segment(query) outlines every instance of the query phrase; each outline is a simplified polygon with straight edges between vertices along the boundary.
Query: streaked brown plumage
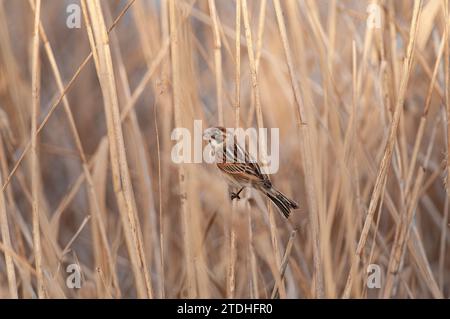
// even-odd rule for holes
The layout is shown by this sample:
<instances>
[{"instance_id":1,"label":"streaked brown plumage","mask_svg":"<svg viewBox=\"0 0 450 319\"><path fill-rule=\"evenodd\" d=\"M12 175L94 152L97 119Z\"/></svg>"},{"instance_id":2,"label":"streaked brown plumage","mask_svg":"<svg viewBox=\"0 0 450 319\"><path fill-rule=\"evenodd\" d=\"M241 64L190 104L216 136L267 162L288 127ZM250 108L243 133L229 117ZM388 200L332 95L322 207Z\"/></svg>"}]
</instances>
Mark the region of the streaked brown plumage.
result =
<instances>
[{"instance_id":1,"label":"streaked brown plumage","mask_svg":"<svg viewBox=\"0 0 450 319\"><path fill-rule=\"evenodd\" d=\"M291 209L298 209L298 204L294 201L289 199L279 191L273 187L272 183L268 175L263 173L257 161L244 149L238 144L236 136L231 135L226 132L225 128L221 127L213 127L205 130L204 138L208 140L213 149L217 167L222 171L230 184L241 188L237 193L232 193L231 199L240 198L239 195L243 188L248 187L252 187L258 190L268 197L276 206L285 217L289 217Z\"/></svg>"}]
</instances>

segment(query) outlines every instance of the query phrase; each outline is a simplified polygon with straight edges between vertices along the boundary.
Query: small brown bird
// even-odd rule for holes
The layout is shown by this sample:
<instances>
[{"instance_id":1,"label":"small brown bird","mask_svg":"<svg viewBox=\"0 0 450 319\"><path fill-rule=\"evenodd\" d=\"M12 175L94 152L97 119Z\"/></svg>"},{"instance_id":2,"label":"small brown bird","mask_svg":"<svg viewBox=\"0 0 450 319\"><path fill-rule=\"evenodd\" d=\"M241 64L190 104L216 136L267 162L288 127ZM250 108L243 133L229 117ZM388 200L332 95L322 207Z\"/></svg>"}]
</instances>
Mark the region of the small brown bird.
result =
<instances>
[{"instance_id":1,"label":"small brown bird","mask_svg":"<svg viewBox=\"0 0 450 319\"><path fill-rule=\"evenodd\" d=\"M203 138L209 141L210 146L211 145L217 166L225 176L231 186L239 187L239 191L235 193L231 193L231 199L240 199L239 195L245 187L251 187L259 191L270 199L284 216L288 218L292 209L298 209L298 204L294 201L289 199L279 191L273 187L268 175L263 173L258 163L252 158L248 152L239 145L235 136L227 132L225 128L221 127L212 127L205 130Z\"/></svg>"}]
</instances>

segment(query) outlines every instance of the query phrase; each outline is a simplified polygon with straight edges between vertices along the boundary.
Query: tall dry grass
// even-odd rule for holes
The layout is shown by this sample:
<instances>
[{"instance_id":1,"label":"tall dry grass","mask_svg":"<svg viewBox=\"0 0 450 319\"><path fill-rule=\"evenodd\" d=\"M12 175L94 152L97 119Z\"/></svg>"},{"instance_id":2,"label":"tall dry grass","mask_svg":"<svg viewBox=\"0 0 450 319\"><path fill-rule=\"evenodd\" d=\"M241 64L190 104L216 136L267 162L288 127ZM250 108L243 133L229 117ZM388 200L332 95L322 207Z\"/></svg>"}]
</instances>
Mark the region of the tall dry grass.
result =
<instances>
[{"instance_id":1,"label":"tall dry grass","mask_svg":"<svg viewBox=\"0 0 450 319\"><path fill-rule=\"evenodd\" d=\"M449 0L358 1L268 0L188 0L68 1L2 0L0 6L0 296L4 298L240 298L446 298L450 297L449 208L448 185L450 134L449 67ZM227 127L267 127L280 129L280 171L271 178L278 187L301 204L288 222L256 192L246 191L239 201L230 202L226 184L214 166L205 164L175 164L171 158L173 128L184 127L194 133L194 120L202 120L204 127L221 124ZM81 28L67 28L67 4L79 4ZM73 263L81 268L81 288L69 288L67 267ZM368 288L369 264L380 266L381 288ZM380 17L369 15L379 9Z\"/></svg>"}]
</instances>

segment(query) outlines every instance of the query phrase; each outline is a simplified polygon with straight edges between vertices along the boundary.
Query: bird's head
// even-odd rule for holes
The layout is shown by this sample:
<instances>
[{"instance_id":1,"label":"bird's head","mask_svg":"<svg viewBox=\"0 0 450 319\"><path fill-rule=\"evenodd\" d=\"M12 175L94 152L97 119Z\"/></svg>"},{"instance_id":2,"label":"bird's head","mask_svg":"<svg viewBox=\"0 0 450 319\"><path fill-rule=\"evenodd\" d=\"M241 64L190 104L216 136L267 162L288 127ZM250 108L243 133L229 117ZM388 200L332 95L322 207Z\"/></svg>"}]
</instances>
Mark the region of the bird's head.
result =
<instances>
[{"instance_id":1,"label":"bird's head","mask_svg":"<svg viewBox=\"0 0 450 319\"><path fill-rule=\"evenodd\" d=\"M205 130L203 135L203 139L207 140L213 147L215 147L222 144L225 140L226 136L226 129L222 127L212 127Z\"/></svg>"}]
</instances>

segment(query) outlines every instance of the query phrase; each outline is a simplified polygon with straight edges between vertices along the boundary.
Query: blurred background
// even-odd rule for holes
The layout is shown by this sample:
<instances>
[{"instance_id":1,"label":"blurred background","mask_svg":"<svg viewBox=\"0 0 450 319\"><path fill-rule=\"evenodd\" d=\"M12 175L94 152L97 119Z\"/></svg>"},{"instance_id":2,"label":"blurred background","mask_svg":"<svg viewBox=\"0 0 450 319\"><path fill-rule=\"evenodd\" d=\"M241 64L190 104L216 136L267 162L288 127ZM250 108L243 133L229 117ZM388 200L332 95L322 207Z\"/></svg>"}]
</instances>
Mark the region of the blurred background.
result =
<instances>
[{"instance_id":1,"label":"blurred background","mask_svg":"<svg viewBox=\"0 0 450 319\"><path fill-rule=\"evenodd\" d=\"M0 181L0 298L9 298L339 298L448 298L450 293L449 212L447 191L449 82L449 26L448 1L264 0L87 0L0 0ZM203 120L203 130L209 126L280 128L280 169L271 178L277 188L301 204L287 221L258 193L246 190L240 201L230 201L226 183L214 165L172 163L172 129L184 126L193 132L194 120Z\"/></svg>"}]
</instances>

